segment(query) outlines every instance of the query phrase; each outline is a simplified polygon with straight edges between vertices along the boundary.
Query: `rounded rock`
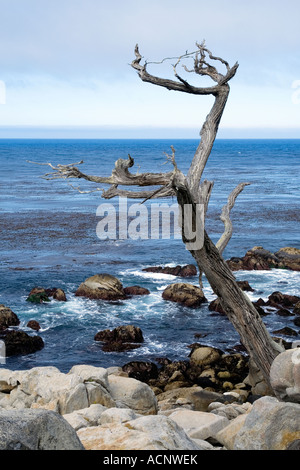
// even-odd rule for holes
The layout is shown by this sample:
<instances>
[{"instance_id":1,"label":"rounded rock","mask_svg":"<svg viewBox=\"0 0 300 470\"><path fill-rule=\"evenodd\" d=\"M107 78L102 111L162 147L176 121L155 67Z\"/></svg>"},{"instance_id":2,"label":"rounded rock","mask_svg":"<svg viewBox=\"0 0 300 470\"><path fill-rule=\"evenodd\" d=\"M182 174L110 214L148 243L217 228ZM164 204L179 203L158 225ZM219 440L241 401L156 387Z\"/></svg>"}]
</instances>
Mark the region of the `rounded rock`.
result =
<instances>
[{"instance_id":1,"label":"rounded rock","mask_svg":"<svg viewBox=\"0 0 300 470\"><path fill-rule=\"evenodd\" d=\"M220 359L221 356L218 350L214 348L210 347L199 347L192 352L190 361L192 365L203 366L210 365L216 362Z\"/></svg>"},{"instance_id":2,"label":"rounded rock","mask_svg":"<svg viewBox=\"0 0 300 470\"><path fill-rule=\"evenodd\" d=\"M78 288L75 294L77 296L81 296L86 297L92 299L111 300L116 300L125 299L126 295L124 291L122 283L115 277L111 275L103 273L105 274L97 274L85 280Z\"/></svg>"},{"instance_id":3,"label":"rounded rock","mask_svg":"<svg viewBox=\"0 0 300 470\"><path fill-rule=\"evenodd\" d=\"M291 402L300 403L300 348L294 348L281 353L276 357L271 366L270 373L270 382L276 397L281 400Z\"/></svg>"}]
</instances>

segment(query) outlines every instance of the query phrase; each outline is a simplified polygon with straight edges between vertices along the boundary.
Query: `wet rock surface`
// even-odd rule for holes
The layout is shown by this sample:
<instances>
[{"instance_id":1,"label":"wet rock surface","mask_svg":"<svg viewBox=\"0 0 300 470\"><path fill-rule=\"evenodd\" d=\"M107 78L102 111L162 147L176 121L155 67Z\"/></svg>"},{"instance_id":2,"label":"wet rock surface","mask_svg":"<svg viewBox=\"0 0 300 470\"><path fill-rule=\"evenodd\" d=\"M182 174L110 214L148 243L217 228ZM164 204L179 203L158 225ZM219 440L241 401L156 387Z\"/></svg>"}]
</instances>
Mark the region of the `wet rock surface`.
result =
<instances>
[{"instance_id":1,"label":"wet rock surface","mask_svg":"<svg viewBox=\"0 0 300 470\"><path fill-rule=\"evenodd\" d=\"M34 353L40 350L44 347L44 343L43 339L39 336L29 336L26 332L18 330L6 330L1 332L0 339L4 341L6 350L6 356L26 355Z\"/></svg>"},{"instance_id":2,"label":"wet rock surface","mask_svg":"<svg viewBox=\"0 0 300 470\"><path fill-rule=\"evenodd\" d=\"M108 330L110 329L100 331L95 335L94 340L98 342L102 342L102 350L106 352L114 351L119 352L139 348L144 341L143 334L140 328L133 325L126 325L124 326L120 326L112 330Z\"/></svg>"},{"instance_id":3,"label":"wet rock surface","mask_svg":"<svg viewBox=\"0 0 300 470\"><path fill-rule=\"evenodd\" d=\"M226 261L232 271L245 270L269 270L273 268L287 269L291 270L300 271L300 249L289 247L281 248L278 252L272 253L261 246L256 246L246 252L246 254L242 257L233 257L229 260Z\"/></svg>"},{"instance_id":4,"label":"wet rock surface","mask_svg":"<svg viewBox=\"0 0 300 470\"><path fill-rule=\"evenodd\" d=\"M178 303L185 306L193 308L199 307L202 304L207 301L203 292L201 288L191 284L183 283L175 283L177 284L172 284L165 289L162 294L163 299Z\"/></svg>"},{"instance_id":5,"label":"wet rock surface","mask_svg":"<svg viewBox=\"0 0 300 470\"><path fill-rule=\"evenodd\" d=\"M17 326L21 323L17 315L9 308L2 304L0 306L0 331L9 327L13 326Z\"/></svg>"},{"instance_id":6,"label":"wet rock surface","mask_svg":"<svg viewBox=\"0 0 300 470\"><path fill-rule=\"evenodd\" d=\"M123 299L127 298L126 297L122 283L115 277L109 274L97 274L85 280L78 288L75 294L77 296L81 296L86 297L92 299L96 299L112 301Z\"/></svg>"},{"instance_id":7,"label":"wet rock surface","mask_svg":"<svg viewBox=\"0 0 300 470\"><path fill-rule=\"evenodd\" d=\"M150 293L151 292L147 289L140 286L130 286L124 288L124 291L127 296L145 295L149 295Z\"/></svg>"},{"instance_id":8,"label":"wet rock surface","mask_svg":"<svg viewBox=\"0 0 300 470\"><path fill-rule=\"evenodd\" d=\"M61 288L52 288L34 287L30 292L26 300L33 303L38 303L49 302L51 301L51 297L56 300L59 301L67 301L65 293Z\"/></svg>"},{"instance_id":9,"label":"wet rock surface","mask_svg":"<svg viewBox=\"0 0 300 470\"><path fill-rule=\"evenodd\" d=\"M183 266L177 265L176 267L172 267L166 266L164 267L160 266L144 268L143 271L146 272L159 273L171 275L181 277L192 277L197 275L197 269L194 265L190 264L188 265Z\"/></svg>"}]
</instances>

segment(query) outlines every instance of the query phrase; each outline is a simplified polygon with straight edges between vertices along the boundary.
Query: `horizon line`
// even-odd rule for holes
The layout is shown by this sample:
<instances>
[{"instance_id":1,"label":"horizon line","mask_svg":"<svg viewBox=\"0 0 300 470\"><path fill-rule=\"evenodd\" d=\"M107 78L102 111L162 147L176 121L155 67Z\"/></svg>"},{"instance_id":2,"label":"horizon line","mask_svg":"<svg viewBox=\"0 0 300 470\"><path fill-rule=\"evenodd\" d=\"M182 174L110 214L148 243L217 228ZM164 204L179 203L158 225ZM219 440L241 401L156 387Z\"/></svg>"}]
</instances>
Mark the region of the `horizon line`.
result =
<instances>
[{"instance_id":1,"label":"horizon line","mask_svg":"<svg viewBox=\"0 0 300 470\"><path fill-rule=\"evenodd\" d=\"M162 140L200 140L200 128L170 127L149 127L143 126L139 127L99 126L24 126L20 125L18 126L0 126L0 140L21 140L30 139L43 140L47 139L66 140L139 140ZM248 128L220 127L215 140L267 140L265 139L278 140L282 139L295 140L300 139L300 128L258 128L250 127Z\"/></svg>"}]
</instances>

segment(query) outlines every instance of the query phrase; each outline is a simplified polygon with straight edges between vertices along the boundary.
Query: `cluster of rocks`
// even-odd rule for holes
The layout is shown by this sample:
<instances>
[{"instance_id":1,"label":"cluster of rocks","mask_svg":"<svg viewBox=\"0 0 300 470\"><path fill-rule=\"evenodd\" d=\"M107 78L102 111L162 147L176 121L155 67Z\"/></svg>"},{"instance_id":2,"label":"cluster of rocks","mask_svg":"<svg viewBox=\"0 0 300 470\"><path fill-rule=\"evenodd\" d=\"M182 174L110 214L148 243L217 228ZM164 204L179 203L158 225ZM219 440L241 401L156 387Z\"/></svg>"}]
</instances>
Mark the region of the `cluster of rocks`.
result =
<instances>
[{"instance_id":1,"label":"cluster of rocks","mask_svg":"<svg viewBox=\"0 0 300 470\"><path fill-rule=\"evenodd\" d=\"M274 395L259 396L251 402L233 392L216 393L199 385L192 387L179 387L160 393L146 383L131 377L122 368L114 367L106 369L87 365L76 365L66 374L53 367L41 367L20 371L0 369L0 449L65 450L176 450L275 450L300 449L300 349L292 349L279 354L271 366L270 379Z\"/></svg>"},{"instance_id":2,"label":"cluster of rocks","mask_svg":"<svg viewBox=\"0 0 300 470\"><path fill-rule=\"evenodd\" d=\"M128 298L134 295L146 295L151 294L149 290L139 286L131 286L124 288L120 280L113 276L109 274L103 273L105 274L97 274L89 278L82 282L76 291L75 295L98 300L114 301L123 300Z\"/></svg>"},{"instance_id":3,"label":"cluster of rocks","mask_svg":"<svg viewBox=\"0 0 300 470\"><path fill-rule=\"evenodd\" d=\"M256 372L255 367L244 353L225 354L222 350L197 343L190 344L191 351L187 360L173 362L166 358L157 358L155 362L132 361L121 367L105 369L85 365L75 366L65 375L54 367L40 367L25 371L0 370L0 449L72 449L185 450L246 449L275 450L300 448L300 349L294 349L294 343L283 342L287 350L276 358L271 369L271 389ZM5 343L7 356L18 354L29 354L40 350L44 345L42 338L36 334L30 335L19 329L20 321L16 314L6 306L0 304L0 337ZM149 290L139 286L124 287L118 279L108 274L98 274L85 280L78 288L75 295L110 301L126 300L136 295L150 295ZM299 270L300 250L285 248L273 254L260 247L255 247L242 258L228 260L231 270L284 268ZM132 324L98 332L93 339L100 342L104 351L123 351L139 347L145 341L141 329ZM261 315L275 313L281 316L293 316L294 325L300 326L300 297L274 292L266 300L260 299L253 303ZM200 288L191 284L179 282L170 285L162 293L162 299L196 309L208 302ZM27 297L28 302L68 301L63 289L34 287ZM198 272L192 264L186 266L145 268L146 272L157 272L182 277L194 277ZM224 315L219 299L209 303L209 310ZM287 327L272 334L296 336L300 333ZM37 333L41 326L32 319L26 326ZM242 290L254 291L246 281L238 281Z\"/></svg>"},{"instance_id":4,"label":"cluster of rocks","mask_svg":"<svg viewBox=\"0 0 300 470\"><path fill-rule=\"evenodd\" d=\"M260 298L254 303L259 309L263 309L263 315L267 315L271 313L284 317L293 317L293 322L296 327L300 327L300 298L299 296L284 294L278 291L274 291L270 296L269 294L267 302ZM299 332L289 327L285 327L278 330L273 331L273 334L282 334L288 336L298 336Z\"/></svg>"},{"instance_id":5,"label":"cluster of rocks","mask_svg":"<svg viewBox=\"0 0 300 470\"><path fill-rule=\"evenodd\" d=\"M256 246L247 251L243 257L233 257L229 260L227 262L232 271L245 270L269 270L273 268L286 269L300 271L300 249L289 247L282 248L274 253L271 252L265 249L261 246Z\"/></svg>"},{"instance_id":6,"label":"cluster of rocks","mask_svg":"<svg viewBox=\"0 0 300 470\"><path fill-rule=\"evenodd\" d=\"M74 295L98 300L115 301L129 299L134 296L149 295L150 291L144 287L138 286L124 287L120 280L110 274L97 274L82 282ZM18 354L30 354L39 350L44 346L43 339L36 335L33 336L16 328L20 323L17 315L4 305L0 305L0 336L6 342L7 356ZM120 352L140 347L144 340L141 330L133 325L118 326L113 330L98 331L93 340L101 342L103 351L115 351ZM273 292L266 301L260 298L253 303L260 315L266 315L274 312L279 315L284 316L292 315L295 326L300 326L300 297L284 294L277 292ZM177 282L166 287L162 293L162 298L167 301L174 302L189 308L198 308L208 301L200 287L187 283ZM46 289L41 287L34 287L26 300L37 303L49 302L51 298L57 301L67 301L65 292L59 288ZM217 298L208 304L209 310L220 315L226 315L218 298ZM281 330L277 330L273 333L288 336L296 336L300 333L286 326ZM37 320L30 320L26 326L37 332L41 329ZM240 288L245 291L254 291L247 281L237 281ZM181 269L191 268L189 264Z\"/></svg>"},{"instance_id":7,"label":"cluster of rocks","mask_svg":"<svg viewBox=\"0 0 300 470\"><path fill-rule=\"evenodd\" d=\"M256 246L247 251L243 257L233 257L226 261L232 271L245 270L269 270L274 268L300 271L300 249L292 247L284 247L273 253L265 249L261 246ZM166 266L159 266L144 268L143 271L147 272L167 274L182 277L192 277L197 275L197 269L194 265L190 264L189 265L172 267Z\"/></svg>"},{"instance_id":8,"label":"cluster of rocks","mask_svg":"<svg viewBox=\"0 0 300 470\"><path fill-rule=\"evenodd\" d=\"M102 350L106 352L116 351L121 352L126 351L140 347L144 341L143 334L140 328L133 325L123 325L111 330L108 329L100 331L95 335L94 340L102 343Z\"/></svg>"},{"instance_id":9,"label":"cluster of rocks","mask_svg":"<svg viewBox=\"0 0 300 470\"><path fill-rule=\"evenodd\" d=\"M44 343L41 337L36 335L32 336L28 334L24 331L17 329L11 329L11 327L17 327L20 325L20 321L17 315L9 308L1 304L0 307L0 340L4 341L5 345L5 350L6 356L20 355L24 355L33 353L40 350L44 347Z\"/></svg>"},{"instance_id":10,"label":"cluster of rocks","mask_svg":"<svg viewBox=\"0 0 300 470\"><path fill-rule=\"evenodd\" d=\"M180 388L202 387L213 392L221 393L231 391L243 400L248 398L250 391L250 386L246 384L245 380L249 374L248 357L240 353L226 354L222 350L208 346L203 346L196 343L190 345L191 351L187 360L171 361L167 358L156 358L156 363L139 361L132 361L122 366L122 370L130 377L147 383L155 392L158 395Z\"/></svg>"},{"instance_id":11,"label":"cluster of rocks","mask_svg":"<svg viewBox=\"0 0 300 470\"><path fill-rule=\"evenodd\" d=\"M261 298L253 302L254 305L261 316L267 315L273 313L282 316L294 316L300 314L300 297L294 295L284 294L278 291L276 291L268 296L268 301ZM209 310L217 312L225 316L225 313L218 298L210 302L208 306ZM247 281L242 281L238 283L243 290L250 291L254 291L249 285ZM299 327L299 318L295 318L295 325Z\"/></svg>"},{"instance_id":12,"label":"cluster of rocks","mask_svg":"<svg viewBox=\"0 0 300 470\"><path fill-rule=\"evenodd\" d=\"M157 273L166 274L181 277L193 277L197 275L197 269L194 265L190 264L188 265L182 266L178 265L175 267L166 266L164 267L160 266L144 268L142 271L146 272Z\"/></svg>"},{"instance_id":13,"label":"cluster of rocks","mask_svg":"<svg viewBox=\"0 0 300 470\"><path fill-rule=\"evenodd\" d=\"M67 301L66 295L64 291L60 288L48 288L34 287L30 292L26 300L33 303L38 303L49 302L51 301L51 297L56 300L59 301Z\"/></svg>"}]
</instances>

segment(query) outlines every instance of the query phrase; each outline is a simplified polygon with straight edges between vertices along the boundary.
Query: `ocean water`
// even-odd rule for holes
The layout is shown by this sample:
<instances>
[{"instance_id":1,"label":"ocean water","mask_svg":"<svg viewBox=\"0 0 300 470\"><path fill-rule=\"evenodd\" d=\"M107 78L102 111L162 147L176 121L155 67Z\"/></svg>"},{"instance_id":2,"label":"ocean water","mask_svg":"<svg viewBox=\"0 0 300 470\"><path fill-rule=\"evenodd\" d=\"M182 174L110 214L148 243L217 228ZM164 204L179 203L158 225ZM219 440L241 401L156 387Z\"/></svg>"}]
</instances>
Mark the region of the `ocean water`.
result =
<instances>
[{"instance_id":1,"label":"ocean water","mask_svg":"<svg viewBox=\"0 0 300 470\"><path fill-rule=\"evenodd\" d=\"M71 187L69 182L84 192L102 186L80 180L60 180L46 181L40 177L50 170L49 166L36 165L28 162L63 164L84 161L80 167L83 172L93 175L110 175L116 159L126 158L129 153L136 160L132 171L170 171L172 167L166 160L166 153L171 153L170 146L175 146L177 166L186 173L198 143L195 140L0 140L0 231L0 303L10 307L21 320L20 328L32 335L37 334L25 326L33 318L41 324L39 335L44 339L45 347L33 355L6 358L5 368L26 369L37 366L53 365L66 372L75 364L90 364L103 367L122 365L132 360L155 360L159 357L167 357L172 360L187 359L190 351L188 346L196 341L228 351L239 342L239 337L226 317L213 314L206 303L197 309L190 309L162 300L162 291L168 285L182 280L173 276L142 272L143 267L193 263L193 259L179 239L101 240L97 237L96 228L100 219L96 212L99 204L110 203L118 210L119 198L104 202L100 192L80 193ZM300 140L216 140L203 177L215 182L208 211L206 227L212 239L216 242L224 229L219 216L230 192L240 182L251 182L238 197L232 213L234 234L224 254L225 258L244 255L246 251L258 244L273 252L285 246L300 247L299 226L299 202ZM82 281L96 273L109 273L119 278L124 286L139 285L148 288L152 294L117 302L104 302L75 297L75 291ZM275 269L270 271L237 272L236 279L247 280L255 291L248 294L252 300L263 298L278 290L289 294L300 295L300 273ZM98 331L128 324L134 324L142 329L145 341L140 348L125 353L105 353L93 338ZM65 290L68 301L34 305L25 300L34 286L59 287ZM292 316L282 317L273 313L262 318L270 332L288 325L296 330ZM216 298L204 277L204 290L208 301ZM174 204L173 200L157 200L144 203L149 212L152 202ZM185 281L198 285L196 276ZM195 340L195 333L204 335L200 340ZM128 207L140 201L128 201Z\"/></svg>"}]
</instances>

